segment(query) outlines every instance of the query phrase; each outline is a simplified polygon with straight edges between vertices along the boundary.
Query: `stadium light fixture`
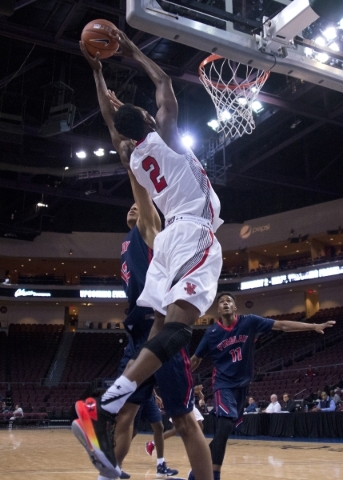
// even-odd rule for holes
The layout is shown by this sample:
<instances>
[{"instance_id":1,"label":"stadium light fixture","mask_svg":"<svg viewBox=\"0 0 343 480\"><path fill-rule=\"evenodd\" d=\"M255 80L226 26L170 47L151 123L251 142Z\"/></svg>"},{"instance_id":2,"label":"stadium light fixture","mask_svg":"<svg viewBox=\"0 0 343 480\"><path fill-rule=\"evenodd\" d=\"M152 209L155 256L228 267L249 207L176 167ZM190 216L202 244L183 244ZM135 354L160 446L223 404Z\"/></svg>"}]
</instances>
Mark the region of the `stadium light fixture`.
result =
<instances>
[{"instance_id":1,"label":"stadium light fixture","mask_svg":"<svg viewBox=\"0 0 343 480\"><path fill-rule=\"evenodd\" d=\"M104 156L105 153L103 148L97 148L99 149L93 152L96 156L98 156L99 157Z\"/></svg>"},{"instance_id":2,"label":"stadium light fixture","mask_svg":"<svg viewBox=\"0 0 343 480\"><path fill-rule=\"evenodd\" d=\"M217 130L219 126L219 122L215 119L214 119L207 123L207 124L209 127L216 131Z\"/></svg>"},{"instance_id":3,"label":"stadium light fixture","mask_svg":"<svg viewBox=\"0 0 343 480\"><path fill-rule=\"evenodd\" d=\"M190 148L192 147L194 143L194 139L188 134L186 134L181 137L183 143L185 147Z\"/></svg>"}]
</instances>

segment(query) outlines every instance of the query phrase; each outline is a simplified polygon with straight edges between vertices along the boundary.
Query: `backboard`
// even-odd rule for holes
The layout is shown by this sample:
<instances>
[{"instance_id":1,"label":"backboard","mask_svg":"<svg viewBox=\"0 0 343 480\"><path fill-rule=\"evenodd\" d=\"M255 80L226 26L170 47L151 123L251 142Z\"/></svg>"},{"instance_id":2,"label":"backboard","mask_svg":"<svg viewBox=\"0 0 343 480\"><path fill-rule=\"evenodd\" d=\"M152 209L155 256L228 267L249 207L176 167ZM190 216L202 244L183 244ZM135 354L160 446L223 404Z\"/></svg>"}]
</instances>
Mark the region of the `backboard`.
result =
<instances>
[{"instance_id":1,"label":"backboard","mask_svg":"<svg viewBox=\"0 0 343 480\"><path fill-rule=\"evenodd\" d=\"M343 92L343 46L338 41L334 49L330 48L333 42L328 41L321 45L316 43L310 32L314 35L318 29L338 24L343 15L343 6L337 7L332 0L281 0L268 2L265 11L262 0L253 3L261 6L261 18L255 18L235 13L235 4L248 5L253 2L241 2L237 0L218 0L210 2L204 2L192 0L127 0L127 21L133 27L167 39L193 47L205 52L218 54L237 62L264 70L268 70L293 77L338 91ZM328 6L335 9L336 21L332 23L333 14L325 18L320 15ZM343 30L337 30L341 38ZM307 28L307 35L302 34Z\"/></svg>"}]
</instances>

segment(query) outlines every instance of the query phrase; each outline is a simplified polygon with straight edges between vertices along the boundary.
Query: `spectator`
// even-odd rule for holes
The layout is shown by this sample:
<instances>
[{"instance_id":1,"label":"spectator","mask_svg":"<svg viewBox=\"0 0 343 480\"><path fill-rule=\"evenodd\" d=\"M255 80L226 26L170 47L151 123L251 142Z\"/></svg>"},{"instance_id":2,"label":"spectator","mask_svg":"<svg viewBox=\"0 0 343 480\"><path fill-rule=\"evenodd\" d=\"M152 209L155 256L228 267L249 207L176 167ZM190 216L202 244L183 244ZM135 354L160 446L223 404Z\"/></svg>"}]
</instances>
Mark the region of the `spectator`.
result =
<instances>
[{"instance_id":1,"label":"spectator","mask_svg":"<svg viewBox=\"0 0 343 480\"><path fill-rule=\"evenodd\" d=\"M256 408L257 410L258 406L253 397L249 397L248 402L249 404L247 408L245 408L244 413L244 414L251 413L256 413Z\"/></svg>"},{"instance_id":2,"label":"spectator","mask_svg":"<svg viewBox=\"0 0 343 480\"><path fill-rule=\"evenodd\" d=\"M284 406L283 404L282 411L291 413L295 412L296 405L295 404L294 400L290 399L289 395L288 393L284 393L283 396Z\"/></svg>"},{"instance_id":3,"label":"spectator","mask_svg":"<svg viewBox=\"0 0 343 480\"><path fill-rule=\"evenodd\" d=\"M271 402L268 406L264 411L266 413L280 413L281 411L281 406L279 402L278 403L278 398L276 394L272 394L270 398Z\"/></svg>"},{"instance_id":4,"label":"spectator","mask_svg":"<svg viewBox=\"0 0 343 480\"><path fill-rule=\"evenodd\" d=\"M333 399L336 405L340 404L341 403L342 403L341 393L341 389L337 387L334 391L334 395Z\"/></svg>"},{"instance_id":5,"label":"spectator","mask_svg":"<svg viewBox=\"0 0 343 480\"><path fill-rule=\"evenodd\" d=\"M326 392L324 390L321 394L321 401L320 401L318 406L313 408L312 411L320 411L324 412L331 411L335 411L336 407L334 400L329 398Z\"/></svg>"},{"instance_id":6,"label":"spectator","mask_svg":"<svg viewBox=\"0 0 343 480\"><path fill-rule=\"evenodd\" d=\"M6 414L10 412L9 411L6 405L6 403L4 400L1 405L1 409L0 413L2 414Z\"/></svg>"},{"instance_id":7,"label":"spectator","mask_svg":"<svg viewBox=\"0 0 343 480\"><path fill-rule=\"evenodd\" d=\"M13 415L14 416L10 417L9 425L9 429L12 429L13 423L17 418L22 418L24 415L23 410L18 403L15 407L15 410L13 411Z\"/></svg>"}]
</instances>

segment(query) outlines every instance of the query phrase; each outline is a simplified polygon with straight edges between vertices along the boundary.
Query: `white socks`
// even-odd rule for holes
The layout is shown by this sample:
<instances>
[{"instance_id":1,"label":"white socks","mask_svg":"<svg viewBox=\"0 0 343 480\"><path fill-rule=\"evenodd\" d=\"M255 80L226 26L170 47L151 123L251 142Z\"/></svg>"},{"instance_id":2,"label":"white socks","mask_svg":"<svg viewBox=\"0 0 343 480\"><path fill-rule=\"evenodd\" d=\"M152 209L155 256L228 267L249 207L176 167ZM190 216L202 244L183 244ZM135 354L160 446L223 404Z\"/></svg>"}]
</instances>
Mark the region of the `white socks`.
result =
<instances>
[{"instance_id":1,"label":"white socks","mask_svg":"<svg viewBox=\"0 0 343 480\"><path fill-rule=\"evenodd\" d=\"M164 457L160 458L157 458L157 466L164 463L165 459L164 461Z\"/></svg>"},{"instance_id":2,"label":"white socks","mask_svg":"<svg viewBox=\"0 0 343 480\"><path fill-rule=\"evenodd\" d=\"M137 385L136 381L132 382L122 375L115 382L103 395L101 398L101 407L105 410L113 414L118 412L121 408L125 402L128 397L137 389Z\"/></svg>"}]
</instances>

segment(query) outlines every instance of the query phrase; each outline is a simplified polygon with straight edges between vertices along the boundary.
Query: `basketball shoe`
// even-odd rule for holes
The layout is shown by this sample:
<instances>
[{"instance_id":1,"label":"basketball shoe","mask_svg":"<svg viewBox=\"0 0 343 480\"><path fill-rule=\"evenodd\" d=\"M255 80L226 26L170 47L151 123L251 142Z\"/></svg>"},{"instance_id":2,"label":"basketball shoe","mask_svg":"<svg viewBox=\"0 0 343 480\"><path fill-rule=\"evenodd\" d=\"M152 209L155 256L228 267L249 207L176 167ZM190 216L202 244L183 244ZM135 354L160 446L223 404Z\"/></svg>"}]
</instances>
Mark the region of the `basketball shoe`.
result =
<instances>
[{"instance_id":1,"label":"basketball shoe","mask_svg":"<svg viewBox=\"0 0 343 480\"><path fill-rule=\"evenodd\" d=\"M188 476L187 480L195 480L194 474L193 473L191 469L188 474Z\"/></svg>"},{"instance_id":2,"label":"basketball shoe","mask_svg":"<svg viewBox=\"0 0 343 480\"><path fill-rule=\"evenodd\" d=\"M157 469L156 478L164 478L165 476L169 477L170 476L176 475L178 474L178 470L167 467L166 462L162 462L164 463L157 465Z\"/></svg>"},{"instance_id":3,"label":"basketball shoe","mask_svg":"<svg viewBox=\"0 0 343 480\"><path fill-rule=\"evenodd\" d=\"M155 448L155 443L152 441L148 441L147 443L146 441L145 447L146 453L151 456L152 456L152 454Z\"/></svg>"},{"instance_id":4,"label":"basketball shoe","mask_svg":"<svg viewBox=\"0 0 343 480\"><path fill-rule=\"evenodd\" d=\"M100 474L108 478L113 479L120 477L121 471L116 459L114 451L114 433L115 415L109 413L101 408L99 399L87 398L86 401L77 401L75 405L76 411L80 421L74 421L72 427L73 433L86 450L94 466L99 470Z\"/></svg>"}]
</instances>

